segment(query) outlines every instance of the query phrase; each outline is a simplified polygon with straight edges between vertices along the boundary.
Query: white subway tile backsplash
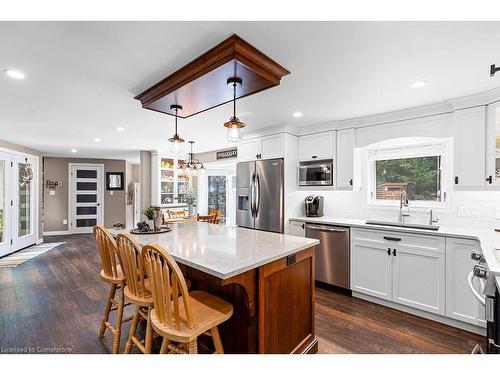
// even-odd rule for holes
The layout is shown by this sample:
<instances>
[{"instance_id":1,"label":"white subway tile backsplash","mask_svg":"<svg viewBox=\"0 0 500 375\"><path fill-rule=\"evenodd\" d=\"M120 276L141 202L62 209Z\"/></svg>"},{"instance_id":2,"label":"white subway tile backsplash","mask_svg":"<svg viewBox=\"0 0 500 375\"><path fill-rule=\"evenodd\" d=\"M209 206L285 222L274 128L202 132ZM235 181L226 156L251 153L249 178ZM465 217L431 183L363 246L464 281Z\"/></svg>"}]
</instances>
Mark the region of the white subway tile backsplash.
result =
<instances>
[{"instance_id":1,"label":"white subway tile backsplash","mask_svg":"<svg viewBox=\"0 0 500 375\"><path fill-rule=\"evenodd\" d=\"M465 225L473 227L480 227L486 225L497 225L500 220L500 191L457 191L452 193L450 209L434 209L435 214L439 219L439 223L443 225ZM357 219L367 219L388 220L393 221L398 219L399 208L372 208L365 205L366 194L362 191L298 191L294 197L299 200L303 200L308 194L318 194L324 196L324 214L327 216L332 216ZM429 214L425 211L412 210L410 205L410 216L409 221L416 223L427 223L429 219ZM300 214L304 215L303 206L302 204Z\"/></svg>"}]
</instances>

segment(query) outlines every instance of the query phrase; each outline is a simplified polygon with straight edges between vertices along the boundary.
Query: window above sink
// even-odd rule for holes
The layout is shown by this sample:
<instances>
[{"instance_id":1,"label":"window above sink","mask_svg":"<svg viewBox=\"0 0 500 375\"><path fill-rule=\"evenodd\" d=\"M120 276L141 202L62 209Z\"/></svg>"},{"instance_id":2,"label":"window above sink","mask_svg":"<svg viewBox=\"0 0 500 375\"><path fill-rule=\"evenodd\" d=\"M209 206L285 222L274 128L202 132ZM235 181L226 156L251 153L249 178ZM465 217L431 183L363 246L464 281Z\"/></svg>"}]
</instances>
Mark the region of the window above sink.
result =
<instances>
[{"instance_id":1,"label":"window above sink","mask_svg":"<svg viewBox=\"0 0 500 375\"><path fill-rule=\"evenodd\" d=\"M367 146L364 150L364 163L366 178L367 204L381 206L399 206L401 193L406 191L411 207L430 208L447 208L449 199L448 191L452 183L452 156L453 140L446 138L398 138Z\"/></svg>"}]
</instances>

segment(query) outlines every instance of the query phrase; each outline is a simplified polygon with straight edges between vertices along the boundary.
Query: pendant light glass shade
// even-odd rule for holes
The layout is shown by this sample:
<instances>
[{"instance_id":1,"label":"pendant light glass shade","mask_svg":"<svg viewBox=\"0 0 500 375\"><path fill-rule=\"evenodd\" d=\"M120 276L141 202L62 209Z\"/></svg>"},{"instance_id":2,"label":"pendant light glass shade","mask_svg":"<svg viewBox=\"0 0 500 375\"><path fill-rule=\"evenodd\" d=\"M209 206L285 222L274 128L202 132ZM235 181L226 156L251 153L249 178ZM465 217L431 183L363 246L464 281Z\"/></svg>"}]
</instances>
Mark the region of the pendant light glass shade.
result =
<instances>
[{"instance_id":1,"label":"pendant light glass shade","mask_svg":"<svg viewBox=\"0 0 500 375\"><path fill-rule=\"evenodd\" d=\"M242 139L241 130L239 130L243 128L247 125L239 119L236 115L236 88L237 84L242 85L242 80L238 77L235 77L228 79L227 84L233 84L233 115L228 122L224 123L224 125L227 129L227 142L240 142Z\"/></svg>"},{"instance_id":2,"label":"pendant light glass shade","mask_svg":"<svg viewBox=\"0 0 500 375\"><path fill-rule=\"evenodd\" d=\"M171 105L170 107L171 109L175 109L175 131L174 136L168 139L171 144L170 151L172 155L177 156L182 155L183 153L183 149L182 144L184 143L184 139L182 139L179 135L177 131L177 127L178 111L179 109L182 110L182 106L178 105Z\"/></svg>"}]
</instances>

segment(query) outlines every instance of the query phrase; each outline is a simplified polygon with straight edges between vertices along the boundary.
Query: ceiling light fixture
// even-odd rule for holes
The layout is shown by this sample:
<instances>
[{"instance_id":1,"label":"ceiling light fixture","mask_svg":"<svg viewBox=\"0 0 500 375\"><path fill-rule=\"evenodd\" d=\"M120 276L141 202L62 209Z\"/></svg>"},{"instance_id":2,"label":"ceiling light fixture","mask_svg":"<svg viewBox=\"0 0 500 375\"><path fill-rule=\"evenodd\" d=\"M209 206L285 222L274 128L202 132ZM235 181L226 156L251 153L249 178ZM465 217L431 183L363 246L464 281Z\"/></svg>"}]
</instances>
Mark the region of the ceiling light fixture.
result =
<instances>
[{"instance_id":1,"label":"ceiling light fixture","mask_svg":"<svg viewBox=\"0 0 500 375\"><path fill-rule=\"evenodd\" d=\"M25 74L21 71L17 70L13 70L7 69L8 70L4 70L5 74L12 79L21 80L25 78Z\"/></svg>"},{"instance_id":2,"label":"ceiling light fixture","mask_svg":"<svg viewBox=\"0 0 500 375\"><path fill-rule=\"evenodd\" d=\"M417 81L411 84L411 87L414 88L420 88L426 86L428 82L424 80L419 80L421 81Z\"/></svg>"},{"instance_id":3,"label":"ceiling light fixture","mask_svg":"<svg viewBox=\"0 0 500 375\"><path fill-rule=\"evenodd\" d=\"M177 124L178 118L178 110L182 110L182 106L180 105L174 104L170 106L170 109L174 109L175 111L175 132L173 136L167 140L172 143L171 148L171 152L176 155L182 153L182 149L181 148L183 142L184 144L184 139L181 138L178 133L178 128Z\"/></svg>"},{"instance_id":4,"label":"ceiling light fixture","mask_svg":"<svg viewBox=\"0 0 500 375\"><path fill-rule=\"evenodd\" d=\"M247 125L241 121L236 115L236 89L237 85L242 86L242 79L238 77L232 77L227 80L227 84L233 84L233 115L228 122L224 123L224 127L228 128L227 133L227 141L232 142L239 142L242 138L240 129L245 127Z\"/></svg>"},{"instance_id":5,"label":"ceiling light fixture","mask_svg":"<svg viewBox=\"0 0 500 375\"><path fill-rule=\"evenodd\" d=\"M94 138L94 142L101 142L101 139L99 138Z\"/></svg>"},{"instance_id":6,"label":"ceiling light fixture","mask_svg":"<svg viewBox=\"0 0 500 375\"><path fill-rule=\"evenodd\" d=\"M188 141L190 144L191 151L190 151L188 160L183 164L183 169L186 175L187 174L191 174L194 176L198 175L198 173L202 173L201 174L205 173L205 168L202 162L195 158L194 157L193 149L193 145L196 141Z\"/></svg>"},{"instance_id":7,"label":"ceiling light fixture","mask_svg":"<svg viewBox=\"0 0 500 375\"><path fill-rule=\"evenodd\" d=\"M122 127L120 126L116 128L116 131L121 132L123 132L125 129Z\"/></svg>"},{"instance_id":8,"label":"ceiling light fixture","mask_svg":"<svg viewBox=\"0 0 500 375\"><path fill-rule=\"evenodd\" d=\"M293 117L298 118L302 117L303 113L302 115L302 112L294 112L293 115Z\"/></svg>"},{"instance_id":9,"label":"ceiling light fixture","mask_svg":"<svg viewBox=\"0 0 500 375\"><path fill-rule=\"evenodd\" d=\"M75 148L71 149L72 154L73 153L77 153L77 149L73 149Z\"/></svg>"}]
</instances>

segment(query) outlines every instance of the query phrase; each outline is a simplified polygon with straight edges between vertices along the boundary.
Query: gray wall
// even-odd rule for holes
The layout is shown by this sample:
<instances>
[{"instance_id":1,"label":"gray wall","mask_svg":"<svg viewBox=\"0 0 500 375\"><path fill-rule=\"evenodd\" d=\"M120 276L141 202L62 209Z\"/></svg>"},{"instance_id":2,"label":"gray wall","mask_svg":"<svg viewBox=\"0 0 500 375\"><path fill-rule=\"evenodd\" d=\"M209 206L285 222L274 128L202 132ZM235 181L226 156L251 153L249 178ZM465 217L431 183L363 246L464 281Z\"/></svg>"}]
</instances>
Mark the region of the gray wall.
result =
<instances>
[{"instance_id":1,"label":"gray wall","mask_svg":"<svg viewBox=\"0 0 500 375\"><path fill-rule=\"evenodd\" d=\"M49 190L44 188L44 211L43 232L58 231L68 231L68 225L63 223L63 219L68 219L68 163L79 163L104 164L104 174L107 172L123 172L125 181L127 181L126 160L96 159L66 158L43 157L44 171L44 186L46 180L59 181L63 181L63 186L55 189L56 195L49 195ZM112 196L104 187L104 225L109 228L116 222L126 223L127 218L126 207L126 190L120 191L114 191Z\"/></svg>"},{"instance_id":2,"label":"gray wall","mask_svg":"<svg viewBox=\"0 0 500 375\"><path fill-rule=\"evenodd\" d=\"M140 162L139 181L141 185L141 197L140 204L142 208L146 207L151 205L151 151L140 151Z\"/></svg>"}]
</instances>

